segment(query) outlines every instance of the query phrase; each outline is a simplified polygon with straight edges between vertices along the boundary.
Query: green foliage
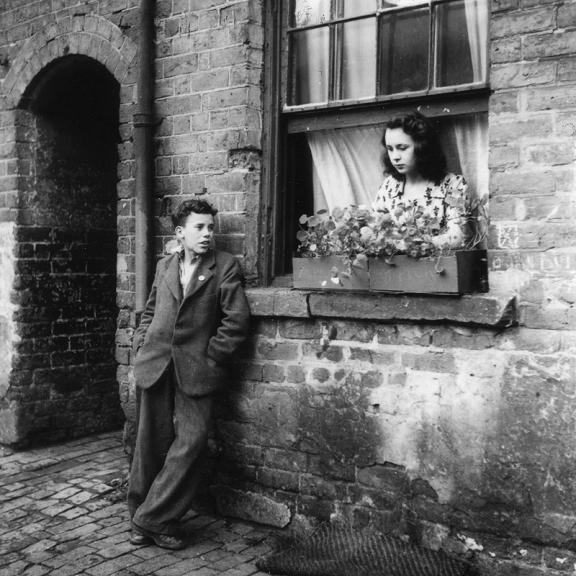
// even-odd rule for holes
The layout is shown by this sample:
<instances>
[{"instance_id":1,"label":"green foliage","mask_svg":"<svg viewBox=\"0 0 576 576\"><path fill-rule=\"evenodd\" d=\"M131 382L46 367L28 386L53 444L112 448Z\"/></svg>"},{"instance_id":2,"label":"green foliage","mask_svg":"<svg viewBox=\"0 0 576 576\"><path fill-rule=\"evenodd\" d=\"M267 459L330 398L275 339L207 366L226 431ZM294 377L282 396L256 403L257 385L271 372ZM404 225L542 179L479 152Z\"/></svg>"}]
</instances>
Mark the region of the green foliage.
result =
<instances>
[{"instance_id":1,"label":"green foliage","mask_svg":"<svg viewBox=\"0 0 576 576\"><path fill-rule=\"evenodd\" d=\"M454 250L434 241L447 231L447 226L442 226L439 217L429 216L421 206L397 206L393 217L389 212L375 210L366 207L353 205L343 208L335 208L331 214L326 210L320 210L313 216L302 215L299 220L301 228L297 233L298 245L297 256L310 258L323 256L336 255L342 256L347 261L349 270L353 266L363 265L367 257L381 257L391 263L394 254L405 254L413 258L436 257L449 253ZM459 207L461 215L459 225L464 232L465 242L456 249L470 249L480 246L486 235L486 199L477 201L472 205Z\"/></svg>"}]
</instances>

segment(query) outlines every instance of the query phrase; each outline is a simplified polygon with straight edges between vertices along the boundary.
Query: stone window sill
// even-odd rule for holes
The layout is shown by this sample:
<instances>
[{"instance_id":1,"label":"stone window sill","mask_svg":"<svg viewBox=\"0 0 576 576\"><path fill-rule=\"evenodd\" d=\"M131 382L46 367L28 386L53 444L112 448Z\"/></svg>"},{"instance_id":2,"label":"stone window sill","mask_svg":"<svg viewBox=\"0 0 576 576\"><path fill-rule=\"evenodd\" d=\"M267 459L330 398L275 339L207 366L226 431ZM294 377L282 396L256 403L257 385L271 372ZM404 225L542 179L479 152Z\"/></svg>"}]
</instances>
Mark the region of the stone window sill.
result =
<instances>
[{"instance_id":1,"label":"stone window sill","mask_svg":"<svg viewBox=\"0 0 576 576\"><path fill-rule=\"evenodd\" d=\"M498 328L505 328L517 324L517 309L515 296L508 294L474 294L457 297L453 296L420 296L396 294L322 292L270 287L272 288L251 288L246 291L253 317L327 318L373 320L388 322L446 323Z\"/></svg>"}]
</instances>

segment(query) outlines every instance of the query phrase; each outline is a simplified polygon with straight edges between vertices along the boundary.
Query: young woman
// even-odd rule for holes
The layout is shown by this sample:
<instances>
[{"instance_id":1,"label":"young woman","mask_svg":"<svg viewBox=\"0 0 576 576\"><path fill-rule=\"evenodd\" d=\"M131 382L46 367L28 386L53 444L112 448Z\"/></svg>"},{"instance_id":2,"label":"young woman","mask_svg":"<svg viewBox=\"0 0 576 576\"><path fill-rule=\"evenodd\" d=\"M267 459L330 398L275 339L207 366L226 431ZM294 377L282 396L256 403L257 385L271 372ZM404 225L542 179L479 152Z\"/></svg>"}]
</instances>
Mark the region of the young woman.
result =
<instances>
[{"instance_id":1,"label":"young woman","mask_svg":"<svg viewBox=\"0 0 576 576\"><path fill-rule=\"evenodd\" d=\"M467 183L463 176L448 173L446 167L446 159L440 145L437 133L427 118L419 113L415 113L393 119L387 124L382 142L385 148L384 161L386 169L386 176L378 192L374 205L375 210L389 212L392 219L400 226L414 219L415 214L419 215L420 220L428 218L437 224L435 233L425 239L440 248L459 248L464 245L469 233L467 229L466 212L469 202ZM404 242L399 240L398 249L403 250Z\"/></svg>"}]
</instances>

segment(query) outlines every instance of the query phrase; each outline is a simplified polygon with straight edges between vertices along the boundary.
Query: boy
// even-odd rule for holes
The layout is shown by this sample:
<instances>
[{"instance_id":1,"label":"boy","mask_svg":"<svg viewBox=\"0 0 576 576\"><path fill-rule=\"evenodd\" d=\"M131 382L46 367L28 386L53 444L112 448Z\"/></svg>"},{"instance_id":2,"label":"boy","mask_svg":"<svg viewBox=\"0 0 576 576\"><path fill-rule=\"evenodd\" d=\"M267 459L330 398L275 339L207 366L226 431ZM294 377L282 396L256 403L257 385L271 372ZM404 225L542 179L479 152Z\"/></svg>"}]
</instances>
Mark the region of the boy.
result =
<instances>
[{"instance_id":1,"label":"boy","mask_svg":"<svg viewBox=\"0 0 576 576\"><path fill-rule=\"evenodd\" d=\"M242 285L240 267L232 255L212 249L215 209L205 200L195 199L181 203L172 217L179 249L177 253L162 258L158 263L154 282L139 326L134 335L133 348L135 354L134 373L137 386L141 389L137 435L128 489L128 504L132 525L131 542L136 545L153 543L164 548L179 550L186 545L179 528L179 522L189 509L201 474L197 460L206 445L214 393L226 382L225 366L231 361L247 334L249 325L249 309Z\"/></svg>"}]
</instances>

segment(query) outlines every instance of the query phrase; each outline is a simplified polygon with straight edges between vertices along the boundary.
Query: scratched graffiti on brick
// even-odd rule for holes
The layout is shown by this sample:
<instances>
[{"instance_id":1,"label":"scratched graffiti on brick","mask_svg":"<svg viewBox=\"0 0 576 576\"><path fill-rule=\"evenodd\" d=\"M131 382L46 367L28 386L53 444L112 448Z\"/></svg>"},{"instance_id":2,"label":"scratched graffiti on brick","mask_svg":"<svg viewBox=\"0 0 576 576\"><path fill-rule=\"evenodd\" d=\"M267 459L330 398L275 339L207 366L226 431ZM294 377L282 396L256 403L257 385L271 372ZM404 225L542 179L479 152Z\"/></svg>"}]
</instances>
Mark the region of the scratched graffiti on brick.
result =
<instances>
[{"instance_id":1,"label":"scratched graffiti on brick","mask_svg":"<svg viewBox=\"0 0 576 576\"><path fill-rule=\"evenodd\" d=\"M518 249L519 245L519 235L518 226L515 224L511 225L497 225L497 244L499 248L504 249Z\"/></svg>"},{"instance_id":2,"label":"scratched graffiti on brick","mask_svg":"<svg viewBox=\"0 0 576 576\"><path fill-rule=\"evenodd\" d=\"M568 252L560 252L556 253L549 251L527 251L525 252L508 252L493 254L489 255L489 264L490 270L499 271L510 269L516 269L553 274L562 273L576 272L576 253Z\"/></svg>"}]
</instances>

